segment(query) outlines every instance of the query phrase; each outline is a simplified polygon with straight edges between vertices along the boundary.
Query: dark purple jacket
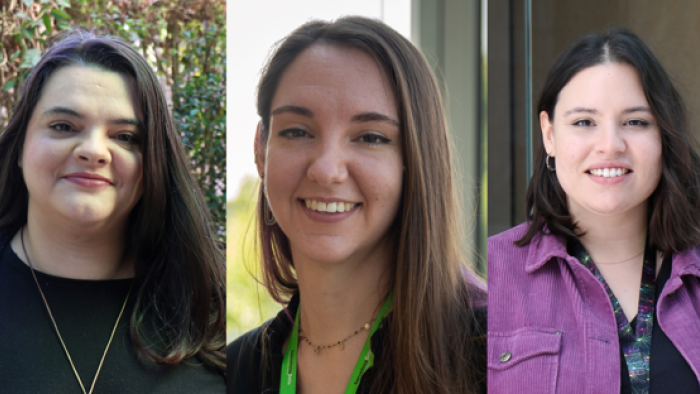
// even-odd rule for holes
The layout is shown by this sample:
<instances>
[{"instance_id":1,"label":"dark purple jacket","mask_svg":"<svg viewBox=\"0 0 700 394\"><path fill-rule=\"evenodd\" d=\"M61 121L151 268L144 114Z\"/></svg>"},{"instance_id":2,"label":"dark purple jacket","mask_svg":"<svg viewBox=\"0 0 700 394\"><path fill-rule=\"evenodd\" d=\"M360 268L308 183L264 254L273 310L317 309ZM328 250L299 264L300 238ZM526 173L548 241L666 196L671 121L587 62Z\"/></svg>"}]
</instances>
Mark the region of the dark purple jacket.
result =
<instances>
[{"instance_id":1,"label":"dark purple jacket","mask_svg":"<svg viewBox=\"0 0 700 394\"><path fill-rule=\"evenodd\" d=\"M526 223L488 239L488 394L515 393L523 394L572 393L599 394L620 393L620 354L617 326L612 305L600 281L576 259L567 253L565 240L558 236L537 234L527 246L519 247L513 243L524 235L527 229ZM672 256L672 272L656 304L658 322L700 380L700 249L692 249Z\"/></svg>"}]
</instances>

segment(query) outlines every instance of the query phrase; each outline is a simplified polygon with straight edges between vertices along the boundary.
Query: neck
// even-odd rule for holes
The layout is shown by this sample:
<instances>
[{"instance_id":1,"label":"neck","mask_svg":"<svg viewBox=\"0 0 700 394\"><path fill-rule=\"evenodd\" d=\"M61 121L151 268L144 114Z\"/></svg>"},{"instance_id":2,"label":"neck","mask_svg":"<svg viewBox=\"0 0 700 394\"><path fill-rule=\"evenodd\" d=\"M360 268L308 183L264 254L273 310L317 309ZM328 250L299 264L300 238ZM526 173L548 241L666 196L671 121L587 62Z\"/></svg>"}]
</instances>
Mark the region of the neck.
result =
<instances>
[{"instance_id":1,"label":"neck","mask_svg":"<svg viewBox=\"0 0 700 394\"><path fill-rule=\"evenodd\" d=\"M307 260L294 258L300 293L300 316L302 329L307 337L315 343L324 345L334 343L344 338L367 323L376 318L390 289L388 269L391 261L390 247L385 247L375 251L370 255L348 261L330 264L323 264Z\"/></svg>"},{"instance_id":2,"label":"neck","mask_svg":"<svg viewBox=\"0 0 700 394\"><path fill-rule=\"evenodd\" d=\"M27 264L31 263L34 269L51 275L73 279L94 280L120 279L133 277L133 260L125 257L124 247L125 243L125 225L108 229L86 229L77 225L57 226L53 223L49 223L40 215L33 215L30 209L27 225L18 232L13 239L11 245L16 254Z\"/></svg>"},{"instance_id":3,"label":"neck","mask_svg":"<svg viewBox=\"0 0 700 394\"><path fill-rule=\"evenodd\" d=\"M579 227L586 234L578 238L591 256L596 265L619 263L631 260L643 260L642 254L645 247L647 233L647 204L642 204L637 208L624 214L616 216L599 216L586 213L574 214L575 219Z\"/></svg>"}]
</instances>

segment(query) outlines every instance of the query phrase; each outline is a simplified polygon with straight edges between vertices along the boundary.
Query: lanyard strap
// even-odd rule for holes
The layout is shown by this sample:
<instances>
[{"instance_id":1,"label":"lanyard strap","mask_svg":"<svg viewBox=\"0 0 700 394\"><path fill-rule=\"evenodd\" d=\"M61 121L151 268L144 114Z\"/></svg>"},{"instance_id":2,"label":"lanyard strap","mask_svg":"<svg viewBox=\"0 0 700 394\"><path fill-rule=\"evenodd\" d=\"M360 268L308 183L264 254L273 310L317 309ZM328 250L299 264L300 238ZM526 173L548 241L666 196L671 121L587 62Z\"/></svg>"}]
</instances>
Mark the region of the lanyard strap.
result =
<instances>
[{"instance_id":1,"label":"lanyard strap","mask_svg":"<svg viewBox=\"0 0 700 394\"><path fill-rule=\"evenodd\" d=\"M580 242L574 246L573 255L587 268L592 272L603 285L611 301L618 326L618 332L620 343L628 369L631 388L634 393L649 393L649 367L652 333L654 322L654 302L656 283L655 273L656 261L656 252L654 248L650 247L647 239L644 255L642 278L640 289L637 319L635 329L632 328L623 311L618 300L585 249Z\"/></svg>"},{"instance_id":2,"label":"lanyard strap","mask_svg":"<svg viewBox=\"0 0 700 394\"><path fill-rule=\"evenodd\" d=\"M374 355L371 349L371 338L380 325L382 320L388 315L392 308L393 290L387 298L384 303L379 314L375 320L361 353L345 392L345 394L353 394L357 392L363 375L369 368L373 366L374 359ZM296 388L298 345L299 331L298 333L300 308L296 312L295 323L285 353L282 365L279 394L296 394Z\"/></svg>"}]
</instances>

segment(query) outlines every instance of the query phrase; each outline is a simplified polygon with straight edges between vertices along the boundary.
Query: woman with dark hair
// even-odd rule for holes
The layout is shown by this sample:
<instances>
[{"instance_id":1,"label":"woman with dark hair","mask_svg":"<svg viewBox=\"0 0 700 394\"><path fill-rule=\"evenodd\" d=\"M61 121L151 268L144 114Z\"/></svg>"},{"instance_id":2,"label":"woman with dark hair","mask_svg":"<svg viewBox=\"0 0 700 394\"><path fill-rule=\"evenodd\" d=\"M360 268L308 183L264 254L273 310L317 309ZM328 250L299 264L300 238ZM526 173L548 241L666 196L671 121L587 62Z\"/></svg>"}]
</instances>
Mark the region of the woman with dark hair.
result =
<instances>
[{"instance_id":1,"label":"woman with dark hair","mask_svg":"<svg viewBox=\"0 0 700 394\"><path fill-rule=\"evenodd\" d=\"M620 28L604 33L587 35L576 42L558 57L548 74L538 106L543 139L527 195L528 222L490 238L488 248L489 270L489 393L510 393L516 386L519 393L699 393L700 352L698 330L700 319L700 159L692 146L683 101L657 59L634 33Z\"/></svg>"},{"instance_id":2,"label":"woman with dark hair","mask_svg":"<svg viewBox=\"0 0 700 394\"><path fill-rule=\"evenodd\" d=\"M233 342L227 350L229 365L228 393L470 393L485 392L484 284L468 271L460 256L456 199L450 159L449 138L439 91L426 60L409 41L379 21L349 16L329 23L316 21L301 26L280 43L264 69L258 88L258 112L260 119L255 142L256 161L261 179L257 225L264 284L273 297L285 306L278 316Z\"/></svg>"},{"instance_id":3,"label":"woman with dark hair","mask_svg":"<svg viewBox=\"0 0 700 394\"><path fill-rule=\"evenodd\" d=\"M151 67L139 53L120 40L77 31L54 43L27 77L7 128L0 135L0 348L5 361L0 363L2 393L215 393L224 391L224 294L223 256L212 230L210 214L193 177L161 87Z\"/></svg>"}]
</instances>

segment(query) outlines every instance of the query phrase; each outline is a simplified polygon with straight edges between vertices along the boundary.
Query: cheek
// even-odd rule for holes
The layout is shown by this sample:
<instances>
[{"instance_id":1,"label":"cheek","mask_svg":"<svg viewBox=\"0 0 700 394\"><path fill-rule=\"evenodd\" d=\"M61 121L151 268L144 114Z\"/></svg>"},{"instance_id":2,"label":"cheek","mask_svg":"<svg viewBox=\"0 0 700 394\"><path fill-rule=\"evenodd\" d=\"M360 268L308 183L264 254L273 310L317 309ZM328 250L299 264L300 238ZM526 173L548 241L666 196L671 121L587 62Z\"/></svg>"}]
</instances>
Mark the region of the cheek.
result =
<instances>
[{"instance_id":1,"label":"cheek","mask_svg":"<svg viewBox=\"0 0 700 394\"><path fill-rule=\"evenodd\" d=\"M19 164L24 173L25 177L38 178L52 177L60 169L62 164L70 153L69 149L64 148L61 144L43 142L36 139L29 139L25 141L24 148L20 154Z\"/></svg>"},{"instance_id":2,"label":"cheek","mask_svg":"<svg viewBox=\"0 0 700 394\"><path fill-rule=\"evenodd\" d=\"M116 170L123 185L128 187L135 199L138 200L143 192L143 160L141 152L118 152L113 158Z\"/></svg>"},{"instance_id":3,"label":"cheek","mask_svg":"<svg viewBox=\"0 0 700 394\"><path fill-rule=\"evenodd\" d=\"M396 211L401 198L404 172L399 156L387 162L375 163L371 160L367 161L359 161L357 164L356 179L366 198L371 202L380 203L376 205L379 209L392 211Z\"/></svg>"},{"instance_id":4,"label":"cheek","mask_svg":"<svg viewBox=\"0 0 700 394\"><path fill-rule=\"evenodd\" d=\"M299 153L295 154L291 154L284 149L275 149L272 146L267 153L267 159L264 171L265 171L264 179L266 192L270 200L273 207L278 210L281 208L279 202L289 199L305 175L305 171L308 167L304 165L304 155Z\"/></svg>"}]
</instances>

